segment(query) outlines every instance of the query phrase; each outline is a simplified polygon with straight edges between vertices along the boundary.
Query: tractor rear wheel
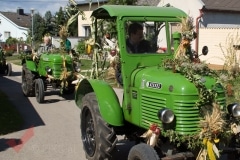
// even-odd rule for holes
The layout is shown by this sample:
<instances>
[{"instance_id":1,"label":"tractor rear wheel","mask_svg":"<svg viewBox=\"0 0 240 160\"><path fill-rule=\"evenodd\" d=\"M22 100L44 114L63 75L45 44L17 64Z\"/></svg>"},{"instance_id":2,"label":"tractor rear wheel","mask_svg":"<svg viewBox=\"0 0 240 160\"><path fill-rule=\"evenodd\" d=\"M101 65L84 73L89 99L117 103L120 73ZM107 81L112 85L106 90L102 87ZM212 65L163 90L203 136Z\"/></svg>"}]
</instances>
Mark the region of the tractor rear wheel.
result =
<instances>
[{"instance_id":1,"label":"tractor rear wheel","mask_svg":"<svg viewBox=\"0 0 240 160\"><path fill-rule=\"evenodd\" d=\"M21 84L22 90L25 96L30 97L28 96L33 96L35 95L34 86L34 76L31 71L27 69L26 64L23 64L22 71L22 86Z\"/></svg>"},{"instance_id":2,"label":"tractor rear wheel","mask_svg":"<svg viewBox=\"0 0 240 160\"><path fill-rule=\"evenodd\" d=\"M139 143L141 144L138 144L132 147L130 151L128 156L128 160L158 160L160 159L153 147L151 147L151 146L144 143Z\"/></svg>"},{"instance_id":3,"label":"tractor rear wheel","mask_svg":"<svg viewBox=\"0 0 240 160\"><path fill-rule=\"evenodd\" d=\"M83 98L83 107L81 113L81 128L82 140L86 155L87 160L98 160L111 159L112 157L112 153L115 151L116 147L117 139L116 134L112 127L107 123L104 121L100 114L98 104L95 93L87 93Z\"/></svg>"},{"instance_id":4,"label":"tractor rear wheel","mask_svg":"<svg viewBox=\"0 0 240 160\"><path fill-rule=\"evenodd\" d=\"M44 84L42 79L38 78L37 80L36 78L35 85L35 91L36 99L38 103L43 103L44 101Z\"/></svg>"}]
</instances>

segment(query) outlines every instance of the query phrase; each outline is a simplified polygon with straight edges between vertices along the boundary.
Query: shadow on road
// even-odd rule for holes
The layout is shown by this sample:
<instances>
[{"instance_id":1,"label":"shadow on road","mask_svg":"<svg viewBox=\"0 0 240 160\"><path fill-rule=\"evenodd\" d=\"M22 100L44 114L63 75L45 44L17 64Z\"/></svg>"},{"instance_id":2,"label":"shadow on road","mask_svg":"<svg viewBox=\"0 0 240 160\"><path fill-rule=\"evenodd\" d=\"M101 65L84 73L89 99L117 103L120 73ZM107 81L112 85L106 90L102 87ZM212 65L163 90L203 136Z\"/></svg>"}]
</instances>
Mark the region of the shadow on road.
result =
<instances>
[{"instance_id":1,"label":"shadow on road","mask_svg":"<svg viewBox=\"0 0 240 160\"><path fill-rule=\"evenodd\" d=\"M12 72L11 76L21 76L21 72Z\"/></svg>"},{"instance_id":2,"label":"shadow on road","mask_svg":"<svg viewBox=\"0 0 240 160\"><path fill-rule=\"evenodd\" d=\"M43 121L35 109L32 105L30 101L24 95L21 88L21 84L15 81L9 79L2 76L0 76L0 90L4 92L8 97L9 99L20 113L22 116L24 120L24 124L22 128L22 130L24 130L33 127L31 126L37 127L35 126L40 126L45 125ZM17 73L19 72L14 72Z\"/></svg>"},{"instance_id":3,"label":"shadow on road","mask_svg":"<svg viewBox=\"0 0 240 160\"><path fill-rule=\"evenodd\" d=\"M45 98L44 103L55 103L60 101L69 101L74 100L75 96L74 98L74 93L69 94L65 94L61 95L60 90L58 89L54 90L48 90L44 92L45 97L47 97L53 95L58 95L59 97L59 99L49 99L48 97L47 101ZM64 98L64 100L60 100L62 99L60 97Z\"/></svg>"},{"instance_id":4,"label":"shadow on road","mask_svg":"<svg viewBox=\"0 0 240 160\"><path fill-rule=\"evenodd\" d=\"M1 138L0 141L0 152L7 150L8 148L12 148L18 146L16 145L21 145L22 143L23 142L19 139L9 139ZM16 143L11 143L14 142Z\"/></svg>"}]
</instances>

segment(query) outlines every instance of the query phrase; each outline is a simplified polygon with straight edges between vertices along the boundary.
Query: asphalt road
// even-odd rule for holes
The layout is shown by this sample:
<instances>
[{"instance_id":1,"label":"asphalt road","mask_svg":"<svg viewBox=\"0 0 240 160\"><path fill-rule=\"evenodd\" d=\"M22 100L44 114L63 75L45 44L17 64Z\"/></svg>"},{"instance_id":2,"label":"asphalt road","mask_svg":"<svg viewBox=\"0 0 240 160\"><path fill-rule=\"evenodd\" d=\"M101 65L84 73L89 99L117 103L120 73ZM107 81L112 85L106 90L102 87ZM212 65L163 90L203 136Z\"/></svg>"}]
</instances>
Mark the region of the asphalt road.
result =
<instances>
[{"instance_id":1,"label":"asphalt road","mask_svg":"<svg viewBox=\"0 0 240 160\"><path fill-rule=\"evenodd\" d=\"M59 96L59 92L55 91L47 92L45 98L45 104L38 104L34 96L28 98L23 95L21 88L21 66L13 65L13 73L11 77L0 76L0 89L6 93L9 97L9 98L24 117L25 123L22 129L18 131L0 137L0 160L86 160L81 140L80 125L80 109L75 105L74 98L74 94L63 97ZM131 146L128 142L126 142L119 137L119 143L117 144L118 152L114 156L116 160L123 160L127 159L127 155ZM118 95L122 93L117 90Z\"/></svg>"}]
</instances>

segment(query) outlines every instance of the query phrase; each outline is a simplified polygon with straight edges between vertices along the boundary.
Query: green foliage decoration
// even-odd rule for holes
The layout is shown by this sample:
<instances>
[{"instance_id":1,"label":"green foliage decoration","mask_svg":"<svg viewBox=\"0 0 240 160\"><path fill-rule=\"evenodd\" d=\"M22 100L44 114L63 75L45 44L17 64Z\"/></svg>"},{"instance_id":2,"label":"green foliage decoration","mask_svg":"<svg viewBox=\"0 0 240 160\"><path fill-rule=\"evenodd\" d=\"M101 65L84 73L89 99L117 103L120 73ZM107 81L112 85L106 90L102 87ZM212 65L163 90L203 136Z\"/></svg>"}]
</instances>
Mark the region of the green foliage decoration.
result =
<instances>
[{"instance_id":1,"label":"green foliage decoration","mask_svg":"<svg viewBox=\"0 0 240 160\"><path fill-rule=\"evenodd\" d=\"M213 103L218 104L217 100L216 102L217 93L214 87L210 89L207 88L204 84L205 81L204 76L211 76L215 78L216 80L217 85L221 85L218 80L218 74L216 71L212 70L204 63L203 62L199 63L193 63L186 57L181 57L183 58L173 59L168 59L164 61L163 66L166 70L171 70L176 73L179 73L183 75L191 82L195 85L198 90L199 94L199 98L197 102L196 101L195 106L199 108L199 115L200 119L204 118L206 113L211 112L212 106ZM178 147L181 143L188 141L188 148L194 149L195 147L199 147L201 146L203 141L202 138L199 138L199 134L201 130L195 134L189 135L181 135L178 133L172 130L161 131L163 135L169 137L170 141L177 143ZM226 132L223 136L226 137L224 136L228 137L230 132ZM223 113L222 118L225 119L225 115ZM230 128L227 129L230 130Z\"/></svg>"}]
</instances>

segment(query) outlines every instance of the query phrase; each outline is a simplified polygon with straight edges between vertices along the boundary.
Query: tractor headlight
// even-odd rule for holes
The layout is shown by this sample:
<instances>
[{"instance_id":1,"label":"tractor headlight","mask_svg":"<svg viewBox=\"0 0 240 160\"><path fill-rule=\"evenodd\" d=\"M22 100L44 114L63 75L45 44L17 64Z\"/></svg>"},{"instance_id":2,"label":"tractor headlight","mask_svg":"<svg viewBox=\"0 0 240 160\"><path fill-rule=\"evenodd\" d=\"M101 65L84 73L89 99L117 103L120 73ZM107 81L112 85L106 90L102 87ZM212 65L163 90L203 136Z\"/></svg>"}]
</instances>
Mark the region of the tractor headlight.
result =
<instances>
[{"instance_id":1,"label":"tractor headlight","mask_svg":"<svg viewBox=\"0 0 240 160\"><path fill-rule=\"evenodd\" d=\"M232 114L234 118L235 117L240 117L240 105L237 103L232 103L234 104L229 104L227 107L229 114Z\"/></svg>"},{"instance_id":2,"label":"tractor headlight","mask_svg":"<svg viewBox=\"0 0 240 160\"><path fill-rule=\"evenodd\" d=\"M164 123L171 123L174 119L174 114L171 110L167 109L162 109L158 111L158 116L160 120Z\"/></svg>"},{"instance_id":3,"label":"tractor headlight","mask_svg":"<svg viewBox=\"0 0 240 160\"><path fill-rule=\"evenodd\" d=\"M48 74L51 74L52 73L52 69L48 66L46 66L45 69Z\"/></svg>"}]
</instances>

